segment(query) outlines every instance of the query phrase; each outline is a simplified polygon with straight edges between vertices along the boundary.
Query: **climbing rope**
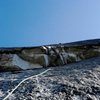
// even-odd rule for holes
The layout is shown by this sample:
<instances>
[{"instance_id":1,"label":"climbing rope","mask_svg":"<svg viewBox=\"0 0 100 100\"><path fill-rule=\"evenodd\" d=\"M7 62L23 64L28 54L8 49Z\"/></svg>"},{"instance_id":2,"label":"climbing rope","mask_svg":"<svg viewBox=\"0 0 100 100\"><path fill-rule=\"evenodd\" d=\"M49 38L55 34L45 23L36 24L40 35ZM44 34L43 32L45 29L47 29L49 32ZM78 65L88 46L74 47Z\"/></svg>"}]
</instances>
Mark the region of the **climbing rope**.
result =
<instances>
[{"instance_id":1,"label":"climbing rope","mask_svg":"<svg viewBox=\"0 0 100 100\"><path fill-rule=\"evenodd\" d=\"M3 100L4 100L8 99L10 95L12 95L13 92L24 82L29 79L32 79L33 77L37 77L42 75L46 73L51 70L53 70L49 68L49 69L46 70L40 73L41 74L34 75L24 79L13 89L12 90Z\"/></svg>"}]
</instances>

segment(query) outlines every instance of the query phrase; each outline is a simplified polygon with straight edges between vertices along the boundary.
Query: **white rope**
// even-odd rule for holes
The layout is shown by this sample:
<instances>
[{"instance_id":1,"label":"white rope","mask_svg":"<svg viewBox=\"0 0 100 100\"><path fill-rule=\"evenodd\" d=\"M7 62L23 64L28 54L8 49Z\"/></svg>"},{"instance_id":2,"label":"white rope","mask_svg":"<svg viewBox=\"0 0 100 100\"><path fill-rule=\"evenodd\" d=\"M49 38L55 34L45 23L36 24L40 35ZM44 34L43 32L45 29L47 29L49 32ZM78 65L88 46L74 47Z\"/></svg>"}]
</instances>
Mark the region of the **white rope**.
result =
<instances>
[{"instance_id":1,"label":"white rope","mask_svg":"<svg viewBox=\"0 0 100 100\"><path fill-rule=\"evenodd\" d=\"M46 70L39 74L31 76L22 80L17 86L13 89L12 90L3 100L6 100L8 97L9 99L9 97L21 84L25 81L34 77L40 76L44 74L50 70L52 70L50 68Z\"/></svg>"}]
</instances>

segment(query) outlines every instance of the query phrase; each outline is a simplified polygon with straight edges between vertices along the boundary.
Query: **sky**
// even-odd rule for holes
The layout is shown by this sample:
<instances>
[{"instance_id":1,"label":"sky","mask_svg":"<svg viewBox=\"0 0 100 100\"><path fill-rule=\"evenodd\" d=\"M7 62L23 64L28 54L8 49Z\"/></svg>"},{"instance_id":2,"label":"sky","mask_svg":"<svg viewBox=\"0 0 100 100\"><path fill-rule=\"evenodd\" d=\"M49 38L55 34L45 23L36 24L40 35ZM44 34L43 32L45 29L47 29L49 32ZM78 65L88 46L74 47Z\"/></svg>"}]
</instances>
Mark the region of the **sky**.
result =
<instances>
[{"instance_id":1,"label":"sky","mask_svg":"<svg viewBox=\"0 0 100 100\"><path fill-rule=\"evenodd\" d=\"M89 39L93 39L100 38L100 0L0 0L0 47L13 47L34 46L59 43L64 43L76 41Z\"/></svg>"}]
</instances>

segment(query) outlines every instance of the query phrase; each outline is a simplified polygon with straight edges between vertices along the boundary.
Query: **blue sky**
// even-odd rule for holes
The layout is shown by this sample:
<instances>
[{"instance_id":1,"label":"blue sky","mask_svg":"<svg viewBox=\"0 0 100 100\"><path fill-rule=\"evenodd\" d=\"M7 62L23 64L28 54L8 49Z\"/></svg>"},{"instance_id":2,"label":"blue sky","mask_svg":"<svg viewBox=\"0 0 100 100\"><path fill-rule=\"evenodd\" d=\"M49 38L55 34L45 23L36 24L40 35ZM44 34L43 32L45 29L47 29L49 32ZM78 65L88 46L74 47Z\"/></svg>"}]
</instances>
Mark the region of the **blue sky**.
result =
<instances>
[{"instance_id":1,"label":"blue sky","mask_svg":"<svg viewBox=\"0 0 100 100\"><path fill-rule=\"evenodd\" d=\"M83 40L87 39L100 38L100 0L0 0L0 47L9 47L32 46L48 44L59 43L64 43L74 41Z\"/></svg>"}]
</instances>

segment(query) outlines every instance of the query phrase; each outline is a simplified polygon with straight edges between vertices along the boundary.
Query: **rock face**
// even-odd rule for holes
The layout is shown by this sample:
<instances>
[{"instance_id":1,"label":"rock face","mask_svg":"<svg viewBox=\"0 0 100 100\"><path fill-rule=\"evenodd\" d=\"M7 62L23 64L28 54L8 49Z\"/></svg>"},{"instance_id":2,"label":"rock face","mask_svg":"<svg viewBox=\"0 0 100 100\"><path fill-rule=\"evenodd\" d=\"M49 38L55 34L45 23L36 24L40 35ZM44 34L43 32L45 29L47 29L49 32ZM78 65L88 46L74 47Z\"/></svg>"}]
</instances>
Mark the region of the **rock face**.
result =
<instances>
[{"instance_id":1,"label":"rock face","mask_svg":"<svg viewBox=\"0 0 100 100\"><path fill-rule=\"evenodd\" d=\"M38 76L36 76L25 81L21 84L19 86L6 100L100 100L100 57L96 57L98 58L94 58L71 64L63 66L51 67L50 70L45 73ZM37 75L40 73L44 72L46 69L42 68L43 69L38 69L22 71L19 73L14 73L10 72L0 73L0 100L3 100L22 80L29 77L33 75Z\"/></svg>"},{"instance_id":2,"label":"rock face","mask_svg":"<svg viewBox=\"0 0 100 100\"><path fill-rule=\"evenodd\" d=\"M66 65L67 64L79 61L94 57L100 56L100 41L99 39L97 40L84 41L67 44L63 44L51 45L42 46L38 47L22 48L1 48L0 51L0 71L14 71L37 68L45 67L56 66Z\"/></svg>"},{"instance_id":3,"label":"rock face","mask_svg":"<svg viewBox=\"0 0 100 100\"><path fill-rule=\"evenodd\" d=\"M36 47L26 48L1 48L0 51L0 100L100 100L100 41L98 38L97 40L93 40L83 41L73 43L53 45L49 45ZM7 72L1 72L3 71L9 71ZM25 69L30 69L28 70Z\"/></svg>"}]
</instances>

